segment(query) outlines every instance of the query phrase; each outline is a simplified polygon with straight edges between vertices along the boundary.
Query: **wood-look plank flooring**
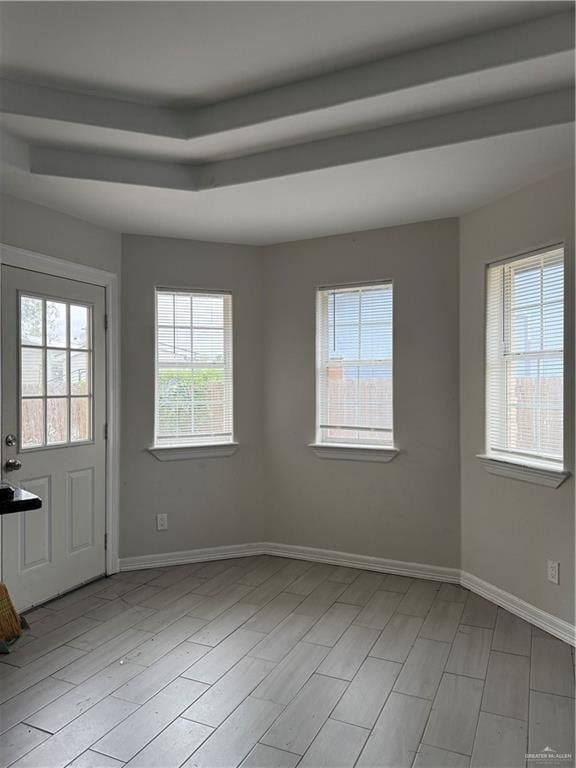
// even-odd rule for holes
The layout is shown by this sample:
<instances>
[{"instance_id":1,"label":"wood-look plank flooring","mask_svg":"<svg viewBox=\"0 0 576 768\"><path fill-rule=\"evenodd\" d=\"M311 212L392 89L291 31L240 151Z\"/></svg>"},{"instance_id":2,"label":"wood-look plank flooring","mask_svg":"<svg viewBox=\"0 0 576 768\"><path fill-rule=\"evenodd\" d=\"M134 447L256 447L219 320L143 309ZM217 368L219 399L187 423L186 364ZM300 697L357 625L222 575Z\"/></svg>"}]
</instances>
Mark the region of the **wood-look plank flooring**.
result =
<instances>
[{"instance_id":1,"label":"wood-look plank flooring","mask_svg":"<svg viewBox=\"0 0 576 768\"><path fill-rule=\"evenodd\" d=\"M270 556L261 556L123 573L87 585L27 614L31 628L0 662L0 768L181 768L534 768L545 763L527 756L548 749L558 752L558 759L545 758L548 768L574 768L574 652L568 645L458 586Z\"/></svg>"}]
</instances>

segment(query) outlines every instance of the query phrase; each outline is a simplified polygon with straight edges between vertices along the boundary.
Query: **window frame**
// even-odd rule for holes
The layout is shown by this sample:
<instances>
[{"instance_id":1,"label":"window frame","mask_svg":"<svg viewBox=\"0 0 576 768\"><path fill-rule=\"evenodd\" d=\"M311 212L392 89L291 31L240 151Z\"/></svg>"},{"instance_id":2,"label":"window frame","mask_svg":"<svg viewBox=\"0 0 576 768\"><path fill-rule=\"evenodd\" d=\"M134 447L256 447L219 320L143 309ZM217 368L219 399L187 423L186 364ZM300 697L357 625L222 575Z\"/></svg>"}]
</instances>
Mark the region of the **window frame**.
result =
<instances>
[{"instance_id":1,"label":"window frame","mask_svg":"<svg viewBox=\"0 0 576 768\"><path fill-rule=\"evenodd\" d=\"M154 287L154 407L153 443L147 450L160 461L174 461L198 458L216 458L233 455L239 445L235 438L234 377L234 304L232 291L225 289L175 287L164 285L159 285ZM224 301L224 338L225 360L222 370L226 373L229 368L230 376L229 402L225 399L223 403L224 408L229 411L231 428L230 439L218 440L216 434L204 442L185 442L173 443L158 441L158 382L159 364L158 341L158 297L160 293L179 294L190 296L213 296L229 298L228 308ZM190 369L197 367L191 364ZM228 339L226 332L229 327Z\"/></svg>"},{"instance_id":2,"label":"window frame","mask_svg":"<svg viewBox=\"0 0 576 768\"><path fill-rule=\"evenodd\" d=\"M396 445L396 437L394 417L395 405L395 363L396 357L395 342L396 320L396 288L394 279L370 280L317 286L315 290L315 356L314 360L315 384L315 440L310 446L319 458L379 462L388 462L393 460L400 452ZM319 372L323 366L322 341L320 334L322 294L331 291L378 288L391 288L392 307L391 312L391 359L390 363L392 380L392 423L390 444L335 441L322 440L321 410L322 394Z\"/></svg>"},{"instance_id":3,"label":"window frame","mask_svg":"<svg viewBox=\"0 0 576 768\"><path fill-rule=\"evenodd\" d=\"M571 474L566 469L567 441L566 418L567 393L566 380L567 376L566 359L566 301L567 295L566 272L566 250L564 242L559 242L486 263L484 285L484 338L483 355L484 453L477 455L489 473L556 488ZM510 449L504 450L493 449L489 444L490 438L489 355L490 270L549 253L560 250L563 269L563 287L562 300L563 312L562 335L562 352L550 352L550 357L561 354L562 360L562 457L558 460L540 453ZM511 308L506 306L507 297L503 286L498 330L499 339L493 342L502 348L500 355L504 363L508 360L524 360L535 359L538 353L505 351L507 327L509 333ZM506 402L499 402L492 410L497 409L506 414L502 422L505 426L508 420ZM547 351L541 350L542 357L547 357ZM502 386L508 385L506 379Z\"/></svg>"}]
</instances>

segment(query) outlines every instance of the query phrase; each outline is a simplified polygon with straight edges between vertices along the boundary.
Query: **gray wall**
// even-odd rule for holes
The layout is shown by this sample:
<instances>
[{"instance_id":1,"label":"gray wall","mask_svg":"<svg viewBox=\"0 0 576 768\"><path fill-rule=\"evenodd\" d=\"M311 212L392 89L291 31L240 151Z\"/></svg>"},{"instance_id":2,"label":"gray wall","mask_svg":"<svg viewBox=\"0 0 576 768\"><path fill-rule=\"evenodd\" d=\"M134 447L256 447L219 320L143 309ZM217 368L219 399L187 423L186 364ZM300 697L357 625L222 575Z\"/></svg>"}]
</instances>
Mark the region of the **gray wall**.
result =
<instances>
[{"instance_id":1,"label":"gray wall","mask_svg":"<svg viewBox=\"0 0 576 768\"><path fill-rule=\"evenodd\" d=\"M267 301L266 314L267 470L270 492L262 524L263 539L458 568L460 537L459 510L458 351L458 221L451 219L275 246L265 249ZM394 279L395 301L395 409L396 441L403 453L389 464L318 459L307 445L315 440L315 288L320 285L379 280Z\"/></svg>"},{"instance_id":2,"label":"gray wall","mask_svg":"<svg viewBox=\"0 0 576 768\"><path fill-rule=\"evenodd\" d=\"M68 260L119 274L121 259L121 236L117 233L106 230L89 223L45 207L6 195L0 195L0 242L62 259Z\"/></svg>"},{"instance_id":3,"label":"gray wall","mask_svg":"<svg viewBox=\"0 0 576 768\"><path fill-rule=\"evenodd\" d=\"M254 248L139 236L126 236L123 240L122 280L123 338L121 525L120 553L122 557L256 541L262 537L256 524L264 495L263 458L264 445L263 424L263 326L262 258ZM241 444L236 454L226 458L171 462L160 462L145 449L153 442L154 387L154 290L156 286L175 286L193 288L228 289L233 291L235 415L236 435ZM169 529L157 533L155 515L161 511L168 512Z\"/></svg>"},{"instance_id":4,"label":"gray wall","mask_svg":"<svg viewBox=\"0 0 576 768\"><path fill-rule=\"evenodd\" d=\"M572 477L557 490L488 474L475 456L484 451L484 284L486 263L562 241L566 241L566 465L574 468L574 181L572 173L563 173L524 189L515 194L464 216L461 220L460 314L461 386L462 568L467 571L567 621L574 620L574 482ZM560 560L561 583L557 587L546 580L546 559Z\"/></svg>"},{"instance_id":5,"label":"gray wall","mask_svg":"<svg viewBox=\"0 0 576 768\"><path fill-rule=\"evenodd\" d=\"M490 261L563 240L567 243L567 464L574 466L574 305L573 174L560 174L465 216L460 220L444 220L263 248L130 236L123 238L122 275L123 331L121 557L263 540L276 541L453 567L459 567L569 621L574 621L574 483L572 478L557 491L490 475L474 457L483 450L483 367L484 269ZM403 453L390 464L319 460L307 446L314 438L314 290L317 285L392 278L395 282L396 319L395 401L396 439ZM145 450L153 438L154 285L230 288L234 293L236 430L242 446L233 458L161 463ZM0 199L0 241L120 273L120 236L41 206L3 195ZM546 558L561 561L561 586L547 583L545 575ZM156 532L155 513L169 511L169 530ZM457 278L460 233L460 286Z\"/></svg>"}]
</instances>

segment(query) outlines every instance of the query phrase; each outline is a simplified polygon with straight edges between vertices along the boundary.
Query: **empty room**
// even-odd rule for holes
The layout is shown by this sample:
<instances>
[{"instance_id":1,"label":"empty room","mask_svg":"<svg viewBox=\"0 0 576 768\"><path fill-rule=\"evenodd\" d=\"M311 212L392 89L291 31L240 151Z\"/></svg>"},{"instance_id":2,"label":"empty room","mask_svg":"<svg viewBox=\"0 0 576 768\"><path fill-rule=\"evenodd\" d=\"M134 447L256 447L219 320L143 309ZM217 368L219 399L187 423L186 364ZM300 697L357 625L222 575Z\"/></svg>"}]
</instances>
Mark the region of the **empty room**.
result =
<instances>
[{"instance_id":1,"label":"empty room","mask_svg":"<svg viewBox=\"0 0 576 768\"><path fill-rule=\"evenodd\" d=\"M575 176L575 3L549 0L101 1L0 1L0 768L575 768Z\"/></svg>"}]
</instances>

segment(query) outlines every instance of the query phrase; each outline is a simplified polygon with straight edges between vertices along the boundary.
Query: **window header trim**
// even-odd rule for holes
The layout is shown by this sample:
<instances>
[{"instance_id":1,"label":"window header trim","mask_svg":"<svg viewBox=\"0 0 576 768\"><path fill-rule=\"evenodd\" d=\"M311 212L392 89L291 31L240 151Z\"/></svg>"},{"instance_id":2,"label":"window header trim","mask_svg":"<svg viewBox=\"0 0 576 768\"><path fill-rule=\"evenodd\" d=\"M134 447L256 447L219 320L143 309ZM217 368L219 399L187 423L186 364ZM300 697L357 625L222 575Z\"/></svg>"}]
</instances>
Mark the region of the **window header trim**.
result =
<instances>
[{"instance_id":1,"label":"window header trim","mask_svg":"<svg viewBox=\"0 0 576 768\"><path fill-rule=\"evenodd\" d=\"M323 285L317 286L316 290L317 292L326 291L335 291L356 290L364 288L368 289L373 288L393 286L393 279L380 279L378 280L364 281L348 283Z\"/></svg>"},{"instance_id":2,"label":"window header trim","mask_svg":"<svg viewBox=\"0 0 576 768\"><path fill-rule=\"evenodd\" d=\"M563 259L565 258L565 242L559 242L529 251L518 253L514 255L489 261L486 264L487 268L493 267L504 266L509 263L522 260L557 251L561 252Z\"/></svg>"}]
</instances>

